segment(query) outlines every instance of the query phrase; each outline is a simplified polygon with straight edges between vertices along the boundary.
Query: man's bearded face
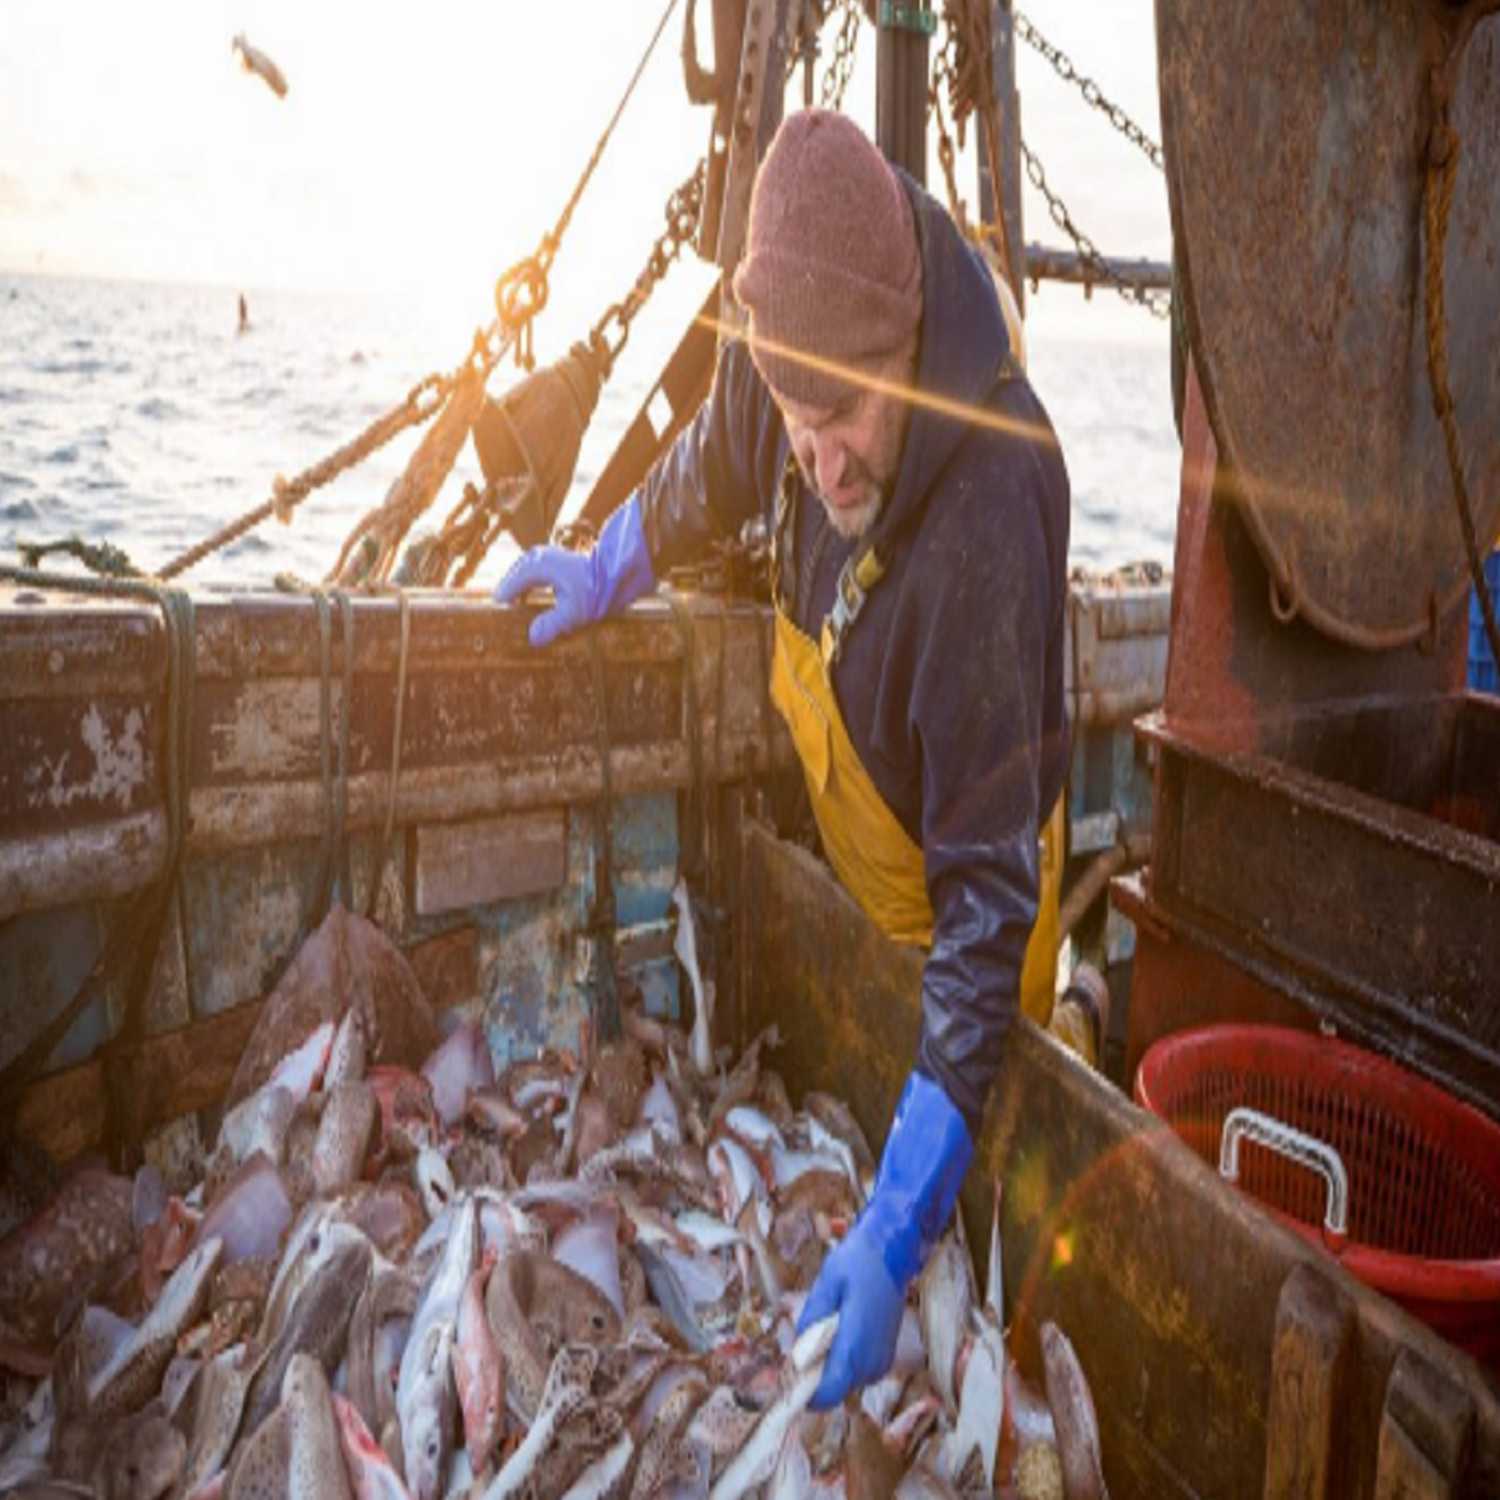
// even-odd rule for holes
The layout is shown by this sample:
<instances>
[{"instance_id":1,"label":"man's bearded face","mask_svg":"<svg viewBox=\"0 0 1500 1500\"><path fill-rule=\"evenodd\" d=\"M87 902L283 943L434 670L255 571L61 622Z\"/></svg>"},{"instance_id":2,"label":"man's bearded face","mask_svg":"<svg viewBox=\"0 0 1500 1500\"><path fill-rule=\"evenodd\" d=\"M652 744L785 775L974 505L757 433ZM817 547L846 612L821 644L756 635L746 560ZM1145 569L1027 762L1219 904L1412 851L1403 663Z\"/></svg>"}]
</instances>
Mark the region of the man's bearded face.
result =
<instances>
[{"instance_id":1,"label":"man's bearded face","mask_svg":"<svg viewBox=\"0 0 1500 1500\"><path fill-rule=\"evenodd\" d=\"M805 480L821 500L831 525L843 538L852 539L864 535L895 488L910 407L903 397L882 388L854 387L836 406L812 406L773 394L784 419L793 450ZM901 352L877 375L878 379L904 386L912 375L914 349Z\"/></svg>"}]
</instances>

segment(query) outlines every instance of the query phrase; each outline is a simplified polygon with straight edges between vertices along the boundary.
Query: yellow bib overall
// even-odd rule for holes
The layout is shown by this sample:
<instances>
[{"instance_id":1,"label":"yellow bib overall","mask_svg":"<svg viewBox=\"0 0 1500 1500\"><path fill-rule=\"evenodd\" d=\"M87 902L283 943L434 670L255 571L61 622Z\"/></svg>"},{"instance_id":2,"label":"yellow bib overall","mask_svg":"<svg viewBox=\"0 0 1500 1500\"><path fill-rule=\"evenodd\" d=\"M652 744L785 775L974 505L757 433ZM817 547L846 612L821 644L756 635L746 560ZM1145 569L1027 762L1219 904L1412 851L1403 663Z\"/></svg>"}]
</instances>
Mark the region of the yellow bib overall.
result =
<instances>
[{"instance_id":1,"label":"yellow bib overall","mask_svg":"<svg viewBox=\"0 0 1500 1500\"><path fill-rule=\"evenodd\" d=\"M841 715L832 685L831 664L837 649L825 624L822 647L801 631L784 609L779 586L773 586L776 610L770 693L787 725L802 764L812 806L825 851L841 881L873 921L894 941L930 948L934 918L928 895L922 852L884 800L854 748ZM1020 1006L1027 1016L1045 1027L1052 1011L1056 977L1058 908L1064 799L1060 797L1042 830L1038 916L1027 946L1020 986ZM850 576L869 571L868 587L879 579L879 562L871 569L855 565ZM782 494L795 479L790 466Z\"/></svg>"}]
</instances>

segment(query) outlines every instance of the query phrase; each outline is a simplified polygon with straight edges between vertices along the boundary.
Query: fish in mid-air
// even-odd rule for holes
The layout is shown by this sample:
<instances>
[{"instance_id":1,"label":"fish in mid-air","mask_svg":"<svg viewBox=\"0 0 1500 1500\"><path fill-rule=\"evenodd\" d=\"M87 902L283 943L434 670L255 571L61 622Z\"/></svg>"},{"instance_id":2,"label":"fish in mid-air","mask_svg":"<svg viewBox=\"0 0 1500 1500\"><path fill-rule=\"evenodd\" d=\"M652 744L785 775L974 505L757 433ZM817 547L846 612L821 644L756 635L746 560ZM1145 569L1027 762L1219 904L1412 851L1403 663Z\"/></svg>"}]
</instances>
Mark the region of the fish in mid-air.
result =
<instances>
[{"instance_id":1,"label":"fish in mid-air","mask_svg":"<svg viewBox=\"0 0 1500 1500\"><path fill-rule=\"evenodd\" d=\"M238 52L245 70L259 75L273 92L280 98L284 98L288 90L286 79L275 63L263 52L248 43L243 33L234 36L231 44L232 50Z\"/></svg>"}]
</instances>

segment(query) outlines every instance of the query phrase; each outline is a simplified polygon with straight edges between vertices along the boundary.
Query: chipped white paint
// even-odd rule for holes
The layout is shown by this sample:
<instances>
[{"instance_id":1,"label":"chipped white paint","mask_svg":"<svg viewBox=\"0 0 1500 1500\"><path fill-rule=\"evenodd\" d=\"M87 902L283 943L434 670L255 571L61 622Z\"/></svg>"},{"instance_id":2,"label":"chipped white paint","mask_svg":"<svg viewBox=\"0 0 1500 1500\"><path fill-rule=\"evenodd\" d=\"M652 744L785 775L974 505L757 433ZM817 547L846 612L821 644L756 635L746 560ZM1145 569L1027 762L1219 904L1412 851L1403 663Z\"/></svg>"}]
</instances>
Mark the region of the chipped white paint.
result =
<instances>
[{"instance_id":1,"label":"chipped white paint","mask_svg":"<svg viewBox=\"0 0 1500 1500\"><path fill-rule=\"evenodd\" d=\"M320 685L316 679L251 679L239 691L234 712L211 727L211 762L215 776L255 778L285 775L285 768L317 754L320 740ZM336 682L331 685L330 708L333 725L338 725L342 711L342 685Z\"/></svg>"},{"instance_id":2,"label":"chipped white paint","mask_svg":"<svg viewBox=\"0 0 1500 1500\"><path fill-rule=\"evenodd\" d=\"M62 810L81 798L104 804L115 801L122 811L128 810L133 796L145 781L144 715L134 707L125 714L118 736L113 735L97 704L91 704L83 716L79 730L85 748L93 754L93 771L86 777L66 778L72 752L66 751L54 758L39 755L25 771L25 786L36 804Z\"/></svg>"}]
</instances>

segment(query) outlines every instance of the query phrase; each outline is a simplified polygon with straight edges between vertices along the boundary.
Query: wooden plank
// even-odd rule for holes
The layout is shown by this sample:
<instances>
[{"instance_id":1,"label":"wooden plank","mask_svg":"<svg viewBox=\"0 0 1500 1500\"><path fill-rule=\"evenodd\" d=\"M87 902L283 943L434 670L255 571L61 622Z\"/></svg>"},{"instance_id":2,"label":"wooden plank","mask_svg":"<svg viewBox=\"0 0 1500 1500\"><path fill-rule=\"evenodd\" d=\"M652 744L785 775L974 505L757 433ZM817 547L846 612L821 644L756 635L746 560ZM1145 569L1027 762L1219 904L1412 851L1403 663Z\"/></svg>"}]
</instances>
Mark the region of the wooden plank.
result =
<instances>
[{"instance_id":1,"label":"wooden plank","mask_svg":"<svg viewBox=\"0 0 1500 1500\"><path fill-rule=\"evenodd\" d=\"M148 1039L143 1043L139 1075L150 1082L144 1112L144 1126L148 1130L188 1113L216 1105L227 1089L260 1010L259 1000ZM104 1066L97 1059L34 1082L23 1093L16 1117L16 1132L47 1150L60 1163L102 1144L105 1124Z\"/></svg>"},{"instance_id":2,"label":"wooden plank","mask_svg":"<svg viewBox=\"0 0 1500 1500\"><path fill-rule=\"evenodd\" d=\"M1463 1481L1474 1434L1475 1406L1468 1393L1414 1351L1401 1350L1391 1370L1379 1432L1374 1500L1452 1500Z\"/></svg>"},{"instance_id":3,"label":"wooden plank","mask_svg":"<svg viewBox=\"0 0 1500 1500\"><path fill-rule=\"evenodd\" d=\"M566 815L560 806L498 818L423 825L415 830L415 855L413 873L415 911L423 918L456 910L545 892L560 886L566 877Z\"/></svg>"},{"instance_id":4,"label":"wooden plank","mask_svg":"<svg viewBox=\"0 0 1500 1500\"><path fill-rule=\"evenodd\" d=\"M416 605L396 814L403 827L598 798L601 786L590 642L568 640L539 655L514 635L518 611L472 610L460 599L446 616ZM189 858L320 836L329 813L322 777L316 666L316 620L303 601L245 601L228 606L206 602L199 615L199 679L192 737ZM126 894L159 870L166 847L156 702L144 701L146 732L131 736L107 722L108 736L92 733L89 701L36 705L0 690L0 728L33 726L29 750L0 780L0 920L21 912ZM604 652L616 793L667 791L686 785L693 774L685 721L684 650L680 627L658 600L595 633ZM734 780L794 761L780 718L769 716L773 744L765 744L764 669L756 638L768 619L762 609L686 595L693 633L706 777ZM384 827L394 716L393 605L377 600L386 613L360 619L350 736L348 828L352 834ZM342 695L339 632L335 632L334 728ZM253 661L242 678L224 680L227 667ZM461 670L453 655L466 645L471 659ZM256 620L266 629L263 643L248 632Z\"/></svg>"},{"instance_id":5,"label":"wooden plank","mask_svg":"<svg viewBox=\"0 0 1500 1500\"><path fill-rule=\"evenodd\" d=\"M1352 1310L1334 1286L1309 1266L1296 1266L1284 1282L1278 1303L1266 1428L1267 1438L1264 1500L1321 1500L1333 1494L1336 1456L1335 1424L1342 1393L1341 1388L1353 1325Z\"/></svg>"}]
</instances>

